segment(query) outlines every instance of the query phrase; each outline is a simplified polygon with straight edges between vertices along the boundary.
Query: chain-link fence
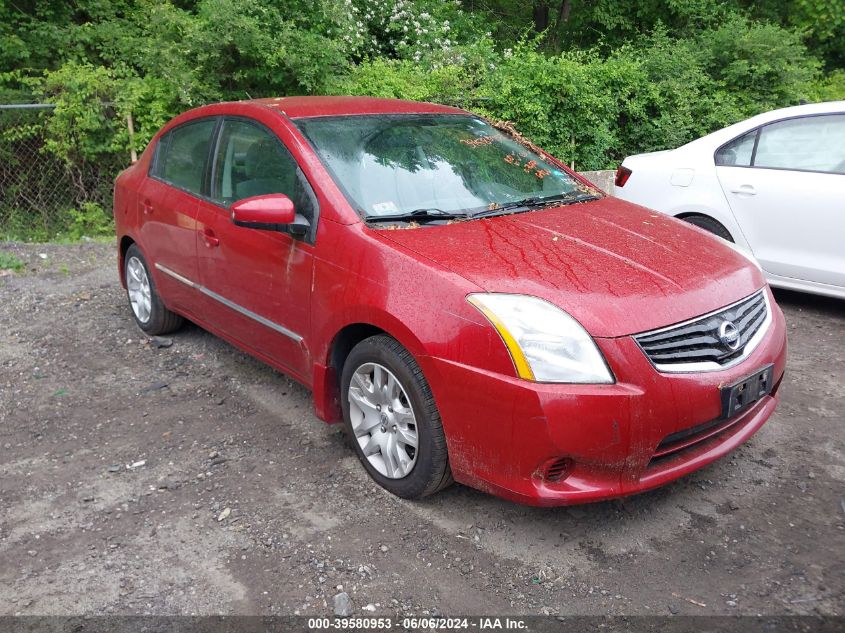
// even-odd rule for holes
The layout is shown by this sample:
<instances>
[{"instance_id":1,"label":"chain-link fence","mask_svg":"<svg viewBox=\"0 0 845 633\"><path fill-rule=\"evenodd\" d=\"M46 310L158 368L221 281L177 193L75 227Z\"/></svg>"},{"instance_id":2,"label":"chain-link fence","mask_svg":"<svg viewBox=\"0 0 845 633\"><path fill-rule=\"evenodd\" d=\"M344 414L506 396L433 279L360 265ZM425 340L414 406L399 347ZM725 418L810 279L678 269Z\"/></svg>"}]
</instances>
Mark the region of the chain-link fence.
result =
<instances>
[{"instance_id":1,"label":"chain-link fence","mask_svg":"<svg viewBox=\"0 0 845 633\"><path fill-rule=\"evenodd\" d=\"M126 166L128 157L110 155L96 163L82 160L70 163L55 156L46 150L44 138L44 123L52 113L51 104L27 104L23 105L0 105L0 239L46 240L60 236L80 237L88 232L100 232L110 223L112 189L115 176Z\"/></svg>"}]
</instances>

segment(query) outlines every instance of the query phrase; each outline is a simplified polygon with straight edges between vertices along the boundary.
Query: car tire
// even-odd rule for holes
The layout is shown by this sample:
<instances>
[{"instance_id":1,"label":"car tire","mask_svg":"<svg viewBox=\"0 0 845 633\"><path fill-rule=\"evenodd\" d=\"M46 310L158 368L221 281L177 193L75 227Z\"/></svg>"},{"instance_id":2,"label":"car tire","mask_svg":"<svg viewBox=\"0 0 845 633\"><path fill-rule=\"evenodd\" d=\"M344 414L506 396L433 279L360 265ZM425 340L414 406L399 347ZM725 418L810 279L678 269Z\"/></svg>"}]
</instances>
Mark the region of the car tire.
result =
<instances>
[{"instance_id":1,"label":"car tire","mask_svg":"<svg viewBox=\"0 0 845 633\"><path fill-rule=\"evenodd\" d=\"M729 231L720 223L709 216L699 215L692 215L682 218L682 219L687 222L705 230L725 240L733 243L734 241Z\"/></svg>"},{"instance_id":2,"label":"car tire","mask_svg":"<svg viewBox=\"0 0 845 633\"><path fill-rule=\"evenodd\" d=\"M348 438L369 475L381 486L397 496L408 499L418 499L434 494L453 483L449 462L445 435L431 390L416 360L399 342L387 335L376 335L362 341L352 349L344 364L341 379L341 402Z\"/></svg>"},{"instance_id":3,"label":"car tire","mask_svg":"<svg viewBox=\"0 0 845 633\"><path fill-rule=\"evenodd\" d=\"M133 244L128 249L124 257L124 280L126 284L127 296L134 319L139 328L147 334L151 336L169 333L179 328L183 322L183 317L167 309L159 296L147 262L139 248Z\"/></svg>"}]
</instances>

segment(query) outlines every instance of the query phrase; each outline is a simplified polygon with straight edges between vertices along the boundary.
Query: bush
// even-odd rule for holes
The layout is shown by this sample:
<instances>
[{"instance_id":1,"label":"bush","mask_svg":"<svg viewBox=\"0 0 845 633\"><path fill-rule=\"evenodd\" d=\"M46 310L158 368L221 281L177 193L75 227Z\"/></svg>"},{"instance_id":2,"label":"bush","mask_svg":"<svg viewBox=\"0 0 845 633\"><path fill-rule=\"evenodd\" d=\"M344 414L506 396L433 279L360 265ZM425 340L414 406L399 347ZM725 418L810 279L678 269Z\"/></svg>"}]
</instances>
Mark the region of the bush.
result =
<instances>
[{"instance_id":1,"label":"bush","mask_svg":"<svg viewBox=\"0 0 845 633\"><path fill-rule=\"evenodd\" d=\"M442 64L378 59L362 63L335 88L339 92L442 102L470 108L491 118L512 121L522 133L577 169L612 168L628 154L671 148L762 111L799 103L798 99L823 96L832 98L842 90L843 80L835 74L824 84L817 83L818 62L809 56L797 36L781 28L734 17L717 28L704 31L695 39L673 39L661 26L637 45L624 45L603 58L596 52L567 52L551 56L538 51L535 42L523 42L513 50L497 53L488 47L482 55L477 48L474 56L457 56Z\"/></svg>"},{"instance_id":2,"label":"bush","mask_svg":"<svg viewBox=\"0 0 845 633\"><path fill-rule=\"evenodd\" d=\"M732 92L745 112L756 113L787 105L796 105L801 100L811 96L813 84L820 70L820 62L809 55L798 34L773 24L762 22L751 22L739 16L734 16L716 29L704 31L692 41L700 52L703 68L718 85Z\"/></svg>"},{"instance_id":3,"label":"bush","mask_svg":"<svg viewBox=\"0 0 845 633\"><path fill-rule=\"evenodd\" d=\"M570 4L571 14L534 40L510 41L531 28L535 4L505 0L462 4L456 0L187 0L176 3L127 0L85 2L38 3L0 9L0 96L16 100L42 99L57 104L52 114L0 131L0 158L14 165L16 148L31 139L45 138L43 151L59 160L75 191L48 210L38 200L25 210L4 203L11 195L0 196L0 230L51 236L64 225L79 235L103 231L109 219L96 211L119 168L127 164L131 144L139 152L166 120L186 109L214 101L293 94L355 94L441 102L474 110L493 119L513 121L519 131L577 169L613 167L627 154L676 147L699 136L762 111L798 103L800 99L829 100L845 98L845 70L821 74L819 61L807 52L806 41L831 65L843 54L845 11L827 0L798 0L794 3L751 3L746 0L654 0L624 4L607 0ZM131 143L125 119L132 114L136 136ZM489 32L508 33L508 40L495 43ZM56 225L49 215L70 208ZM92 164L104 178L91 177Z\"/></svg>"},{"instance_id":4,"label":"bush","mask_svg":"<svg viewBox=\"0 0 845 633\"><path fill-rule=\"evenodd\" d=\"M0 270L8 270L19 271L25 269L25 263L12 253L0 251Z\"/></svg>"},{"instance_id":5,"label":"bush","mask_svg":"<svg viewBox=\"0 0 845 633\"><path fill-rule=\"evenodd\" d=\"M107 115L104 103L112 102L118 92L118 83L112 70L87 64L71 62L54 71L47 73L38 91L43 99L55 104L55 108L44 117L44 150L65 161L70 165L83 161L92 161L126 148L129 142L125 124L121 125L116 117Z\"/></svg>"},{"instance_id":6,"label":"bush","mask_svg":"<svg viewBox=\"0 0 845 633\"><path fill-rule=\"evenodd\" d=\"M830 101L845 100L845 70L838 70L817 81L812 91L812 101Z\"/></svg>"},{"instance_id":7,"label":"bush","mask_svg":"<svg viewBox=\"0 0 845 633\"><path fill-rule=\"evenodd\" d=\"M352 46L355 61L378 57L409 60L419 63L425 59L451 53L458 47L465 46L485 37L482 15L465 12L458 2L446 2L440 0L347 0L346 11L340 11L338 21L342 40Z\"/></svg>"},{"instance_id":8,"label":"bush","mask_svg":"<svg viewBox=\"0 0 845 633\"><path fill-rule=\"evenodd\" d=\"M330 94L372 96L437 102L447 104L468 106L478 98L477 93L485 75L495 69L499 56L494 50L491 41L483 39L470 46L455 47L446 52L430 53L423 64L413 60L377 58L366 61L351 68L350 72L336 80L329 90Z\"/></svg>"},{"instance_id":9,"label":"bush","mask_svg":"<svg viewBox=\"0 0 845 633\"><path fill-rule=\"evenodd\" d=\"M595 169L605 166L607 156L618 140L614 127L618 106L614 91L610 89L614 77L618 77L613 65L591 54L567 53L549 57L526 47L520 47L512 53L492 72L487 75L479 90L479 110L491 118L512 121L519 131L554 155L579 169Z\"/></svg>"},{"instance_id":10,"label":"bush","mask_svg":"<svg viewBox=\"0 0 845 633\"><path fill-rule=\"evenodd\" d=\"M70 219L67 231L64 237L74 240L79 240L83 238L90 238L114 235L114 227L112 213L104 209L96 203L86 202L76 209L71 209L67 213Z\"/></svg>"}]
</instances>

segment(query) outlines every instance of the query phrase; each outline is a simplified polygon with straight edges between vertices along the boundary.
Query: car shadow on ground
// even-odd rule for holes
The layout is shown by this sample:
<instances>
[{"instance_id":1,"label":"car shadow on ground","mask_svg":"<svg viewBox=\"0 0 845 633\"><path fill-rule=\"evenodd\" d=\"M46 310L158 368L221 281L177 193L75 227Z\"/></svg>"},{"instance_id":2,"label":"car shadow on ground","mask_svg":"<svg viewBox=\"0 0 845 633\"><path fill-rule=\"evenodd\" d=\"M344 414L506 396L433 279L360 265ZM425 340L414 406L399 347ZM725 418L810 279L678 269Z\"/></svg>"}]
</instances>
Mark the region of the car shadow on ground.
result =
<instances>
[{"instance_id":1,"label":"car shadow on ground","mask_svg":"<svg viewBox=\"0 0 845 633\"><path fill-rule=\"evenodd\" d=\"M845 318L845 300L829 297L782 289L773 289L773 293L778 304L783 308L792 308L800 310L805 309L820 313L827 314L832 317Z\"/></svg>"},{"instance_id":2,"label":"car shadow on ground","mask_svg":"<svg viewBox=\"0 0 845 633\"><path fill-rule=\"evenodd\" d=\"M344 477L357 481L357 485L382 498L383 508L398 507L426 525L435 525L446 533L471 540L480 535L475 545L501 557L530 561L536 565L560 558L578 567L588 561L600 565L646 552L670 551L678 539L694 538L709 546L711 530L730 528L739 537L744 530L738 524L751 522L750 515L760 511L761 500L755 496L767 488L782 469L771 465L772 448L780 434L775 428L766 428L739 449L696 472L653 491L597 503L545 508L518 504L457 484L429 498L407 502L383 491L365 475L343 433L341 425L326 426L309 411L296 423L308 436L321 438L332 447L332 458L346 463ZM311 393L268 366L225 343L190 322L177 335L199 353L217 357L217 362L235 371L240 382L256 382L273 391L275 383L286 383L284 401L297 401L310 410ZM786 291L775 291L777 300L792 322L809 324L845 318L845 301ZM262 445L273 440L271 436L261 437L258 429L254 441ZM302 462L307 471L319 465ZM523 542L525 533L533 535L530 543ZM816 318L797 320L798 314Z\"/></svg>"}]
</instances>

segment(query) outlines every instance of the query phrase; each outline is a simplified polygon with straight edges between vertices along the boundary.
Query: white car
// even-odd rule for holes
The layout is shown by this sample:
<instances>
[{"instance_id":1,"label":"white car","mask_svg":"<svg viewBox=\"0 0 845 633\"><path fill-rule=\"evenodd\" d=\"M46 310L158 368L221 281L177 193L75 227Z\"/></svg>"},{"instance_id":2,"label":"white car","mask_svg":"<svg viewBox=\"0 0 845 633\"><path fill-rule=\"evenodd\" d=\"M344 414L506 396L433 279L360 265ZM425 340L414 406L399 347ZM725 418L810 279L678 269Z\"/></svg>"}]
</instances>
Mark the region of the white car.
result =
<instances>
[{"instance_id":1,"label":"white car","mask_svg":"<svg viewBox=\"0 0 845 633\"><path fill-rule=\"evenodd\" d=\"M616 173L615 196L685 220L751 251L773 286L845 298L845 100L785 108L761 114L698 139L676 149L627 157Z\"/></svg>"}]
</instances>

